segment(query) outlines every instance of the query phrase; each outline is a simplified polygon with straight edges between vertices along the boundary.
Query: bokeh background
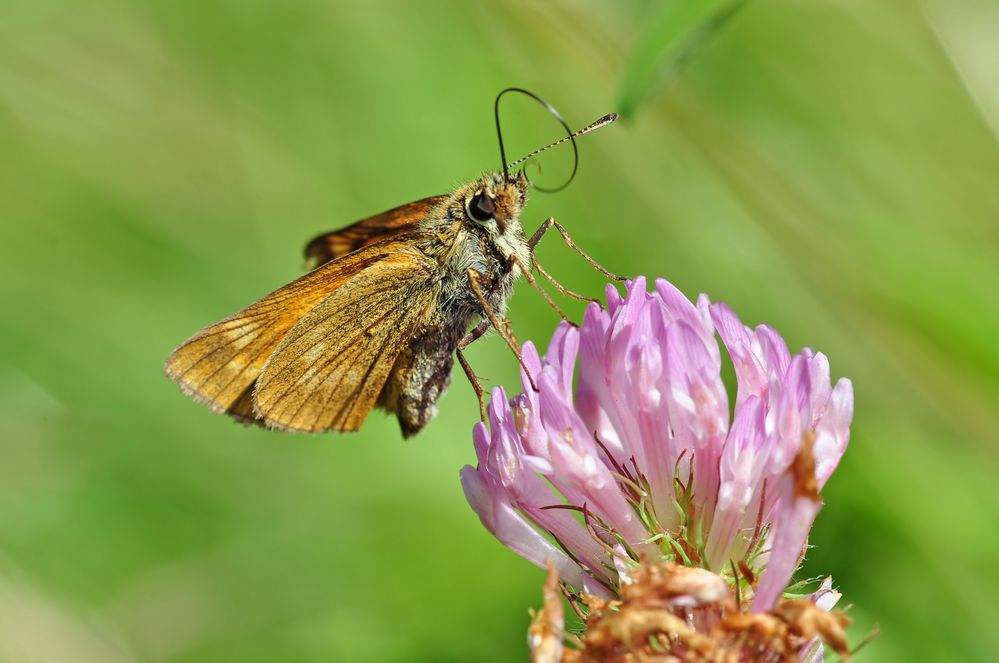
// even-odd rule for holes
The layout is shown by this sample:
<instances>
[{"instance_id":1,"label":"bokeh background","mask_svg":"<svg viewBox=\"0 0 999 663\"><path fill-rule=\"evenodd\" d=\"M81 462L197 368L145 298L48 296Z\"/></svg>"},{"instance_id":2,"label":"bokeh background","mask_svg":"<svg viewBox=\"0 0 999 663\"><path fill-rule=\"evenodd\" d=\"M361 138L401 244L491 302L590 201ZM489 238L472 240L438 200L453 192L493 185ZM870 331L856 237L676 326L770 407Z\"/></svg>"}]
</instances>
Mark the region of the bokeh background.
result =
<instances>
[{"instance_id":1,"label":"bokeh background","mask_svg":"<svg viewBox=\"0 0 999 663\"><path fill-rule=\"evenodd\" d=\"M553 214L601 261L618 272L666 276L690 294L728 301L748 323L770 322L797 348L807 345L827 352L835 377L853 377L858 403L851 448L827 489L805 574L832 573L852 608L854 643L879 623L882 631L860 660L993 660L999 648L999 501L996 488L999 420L999 4L984 0L753 0L724 22L712 18L723 2L555 1L442 2L7 0L0 5L0 587L0 661L111 663L130 661L524 661L528 607L539 605L542 574L489 537L463 499L456 473L474 458L469 433L478 410L459 374L434 423L414 441L402 442L394 421L376 414L358 435L307 437L244 428L191 402L160 374L164 358L183 338L300 274L302 243L314 234L412 199L442 192L499 164L490 106L498 89L516 83L553 102L576 127L616 107L630 111L630 120L583 139L577 182L559 195L534 195L523 220L530 229ZM511 98L504 111L512 156L558 136L557 126L531 101ZM552 238L538 252L544 264L573 288L599 294L603 280ZM518 336L544 341L557 319L523 283L511 306ZM470 358L491 383L514 382L517 366L496 337L476 345ZM568 165L564 152L544 160L543 178L559 179Z\"/></svg>"}]
</instances>

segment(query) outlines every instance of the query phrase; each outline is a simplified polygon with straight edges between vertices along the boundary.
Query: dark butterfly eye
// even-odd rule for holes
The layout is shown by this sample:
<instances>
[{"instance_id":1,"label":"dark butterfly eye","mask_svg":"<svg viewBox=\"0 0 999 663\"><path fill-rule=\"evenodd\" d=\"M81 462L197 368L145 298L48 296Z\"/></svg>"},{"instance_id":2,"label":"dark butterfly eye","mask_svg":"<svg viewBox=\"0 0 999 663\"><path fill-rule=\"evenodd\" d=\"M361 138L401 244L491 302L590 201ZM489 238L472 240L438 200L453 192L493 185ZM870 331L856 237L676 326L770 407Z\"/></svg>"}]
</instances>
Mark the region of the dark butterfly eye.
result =
<instances>
[{"instance_id":1,"label":"dark butterfly eye","mask_svg":"<svg viewBox=\"0 0 999 663\"><path fill-rule=\"evenodd\" d=\"M484 193L477 193L469 202L467 206L468 213L473 220L482 223L486 222L493 218L495 213L495 208L492 200Z\"/></svg>"}]
</instances>

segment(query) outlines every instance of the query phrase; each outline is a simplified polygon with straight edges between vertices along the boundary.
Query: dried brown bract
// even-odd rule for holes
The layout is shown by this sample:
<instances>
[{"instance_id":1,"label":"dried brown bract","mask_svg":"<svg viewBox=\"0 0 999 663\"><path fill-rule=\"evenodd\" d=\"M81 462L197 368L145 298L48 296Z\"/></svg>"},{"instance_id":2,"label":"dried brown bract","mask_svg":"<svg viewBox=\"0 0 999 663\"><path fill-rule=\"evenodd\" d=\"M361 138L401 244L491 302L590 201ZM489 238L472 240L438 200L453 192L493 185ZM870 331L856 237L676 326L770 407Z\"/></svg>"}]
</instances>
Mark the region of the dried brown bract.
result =
<instances>
[{"instance_id":1,"label":"dried brown bract","mask_svg":"<svg viewBox=\"0 0 999 663\"><path fill-rule=\"evenodd\" d=\"M531 628L532 660L536 663L639 663L694 662L721 663L811 661L820 641L845 658L849 657L844 630L850 620L840 612L827 612L810 600L783 600L772 612L750 613L737 603L734 593L720 576L702 569L662 562L641 565L634 574L634 582L623 586L621 599L610 601L589 597L583 598L589 610L584 631L576 648L564 647L551 639L561 634L561 600L553 585L557 577L551 568L545 588L545 607L535 618Z\"/></svg>"},{"instance_id":2,"label":"dried brown bract","mask_svg":"<svg viewBox=\"0 0 999 663\"><path fill-rule=\"evenodd\" d=\"M559 580L557 572L553 564L549 561L548 572L543 590L543 597L544 601L542 609L533 616L528 632L528 640L534 663L557 663L563 659L564 611L561 594L559 590Z\"/></svg>"}]
</instances>

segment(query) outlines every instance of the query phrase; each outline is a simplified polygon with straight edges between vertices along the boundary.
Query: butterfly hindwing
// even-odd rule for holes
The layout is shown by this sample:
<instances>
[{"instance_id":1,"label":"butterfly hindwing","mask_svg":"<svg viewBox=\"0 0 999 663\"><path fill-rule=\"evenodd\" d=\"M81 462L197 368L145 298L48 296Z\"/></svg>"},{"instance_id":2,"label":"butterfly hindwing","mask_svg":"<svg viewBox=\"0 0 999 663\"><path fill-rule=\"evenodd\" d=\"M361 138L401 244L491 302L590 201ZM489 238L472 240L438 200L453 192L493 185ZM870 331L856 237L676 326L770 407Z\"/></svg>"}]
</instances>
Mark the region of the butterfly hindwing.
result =
<instances>
[{"instance_id":1,"label":"butterfly hindwing","mask_svg":"<svg viewBox=\"0 0 999 663\"><path fill-rule=\"evenodd\" d=\"M360 221L339 230L320 235L312 239L304 249L308 267L313 268L364 247L402 233L417 231L419 222L435 207L448 197L441 195L414 201Z\"/></svg>"},{"instance_id":2,"label":"butterfly hindwing","mask_svg":"<svg viewBox=\"0 0 999 663\"><path fill-rule=\"evenodd\" d=\"M322 266L271 293L259 301L202 330L175 350L167 360L165 373L195 399L220 412L227 412L240 419L252 420L252 388L263 367L285 335L308 313L346 283L379 262L406 248L407 242L403 239L395 239L375 244Z\"/></svg>"},{"instance_id":3,"label":"butterfly hindwing","mask_svg":"<svg viewBox=\"0 0 999 663\"><path fill-rule=\"evenodd\" d=\"M305 432L357 430L375 404L399 356L415 339L436 324L440 295L438 264L415 248L390 256L355 276L309 312L290 330L275 350L260 375L254 395L257 416L271 427Z\"/></svg>"}]
</instances>

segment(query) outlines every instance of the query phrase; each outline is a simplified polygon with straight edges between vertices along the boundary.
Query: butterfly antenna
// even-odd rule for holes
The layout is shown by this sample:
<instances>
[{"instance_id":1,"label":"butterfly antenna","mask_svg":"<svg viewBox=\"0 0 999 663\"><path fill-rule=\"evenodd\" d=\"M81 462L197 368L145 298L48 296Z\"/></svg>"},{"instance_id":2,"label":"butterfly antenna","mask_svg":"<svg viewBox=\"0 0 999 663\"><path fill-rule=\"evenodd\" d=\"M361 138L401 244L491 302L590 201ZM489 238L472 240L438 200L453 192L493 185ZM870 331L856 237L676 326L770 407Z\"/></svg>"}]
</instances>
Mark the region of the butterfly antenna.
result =
<instances>
[{"instance_id":1,"label":"butterfly antenna","mask_svg":"<svg viewBox=\"0 0 999 663\"><path fill-rule=\"evenodd\" d=\"M581 129L555 141L543 147L537 149L509 164L511 168L516 166L551 148L555 147L568 141L573 141L574 144L576 138L612 123L618 119L618 113L609 113Z\"/></svg>"},{"instance_id":2,"label":"butterfly antenna","mask_svg":"<svg viewBox=\"0 0 999 663\"><path fill-rule=\"evenodd\" d=\"M612 123L617 119L618 115L614 112L604 116L574 133L565 120L553 106L537 95L524 89L516 87L512 87L503 90L497 95L494 105L494 111L500 150L502 167L505 179L510 180L509 170L514 167L553 147L569 141L572 145L574 161L572 171L567 181L558 187L548 188L539 186L530 180L523 168L522 172L525 178L536 190L544 192L556 192L568 186L574 178L578 169L579 157L575 139L580 136ZM499 114L499 104L502 97L509 92L515 92L523 94L533 99L542 105L562 126L566 132L566 136L538 149L511 163L507 164Z\"/></svg>"}]
</instances>

